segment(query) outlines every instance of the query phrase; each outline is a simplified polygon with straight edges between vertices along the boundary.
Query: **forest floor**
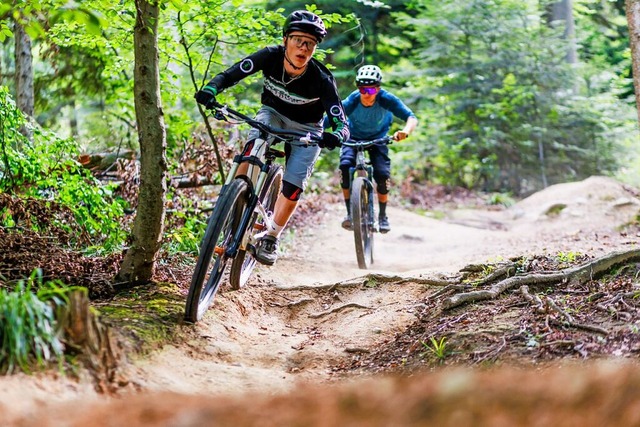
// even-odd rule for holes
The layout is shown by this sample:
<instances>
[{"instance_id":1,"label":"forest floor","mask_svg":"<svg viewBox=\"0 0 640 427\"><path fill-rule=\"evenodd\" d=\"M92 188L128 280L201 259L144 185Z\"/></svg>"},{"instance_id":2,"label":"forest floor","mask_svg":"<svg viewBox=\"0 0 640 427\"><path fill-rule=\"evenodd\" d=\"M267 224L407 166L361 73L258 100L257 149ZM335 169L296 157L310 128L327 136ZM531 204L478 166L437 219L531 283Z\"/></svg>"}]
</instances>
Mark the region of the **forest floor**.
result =
<instances>
[{"instance_id":1,"label":"forest floor","mask_svg":"<svg viewBox=\"0 0 640 427\"><path fill-rule=\"evenodd\" d=\"M138 426L255 425L629 425L640 422L639 398L629 394L640 387L640 374L633 369L640 347L640 295L637 215L640 209L639 192L610 178L594 177L580 182L554 185L502 210L476 203L466 207L451 202L440 204L433 218L394 206L389 209L392 232L375 237L375 267L368 271L357 269L352 234L340 228L343 206L336 202L283 240L280 259L273 267L259 266L249 284L238 292L223 287L205 318L196 325L183 324L181 316L191 268L179 259L163 261L160 270L164 282L121 291L111 298L102 298L98 285L94 305L121 338L125 357L108 393L96 391L95 379L48 373L29 376L20 374L0 378L0 425L17 426ZM117 314L118 306L140 310L146 318Z\"/></svg>"}]
</instances>

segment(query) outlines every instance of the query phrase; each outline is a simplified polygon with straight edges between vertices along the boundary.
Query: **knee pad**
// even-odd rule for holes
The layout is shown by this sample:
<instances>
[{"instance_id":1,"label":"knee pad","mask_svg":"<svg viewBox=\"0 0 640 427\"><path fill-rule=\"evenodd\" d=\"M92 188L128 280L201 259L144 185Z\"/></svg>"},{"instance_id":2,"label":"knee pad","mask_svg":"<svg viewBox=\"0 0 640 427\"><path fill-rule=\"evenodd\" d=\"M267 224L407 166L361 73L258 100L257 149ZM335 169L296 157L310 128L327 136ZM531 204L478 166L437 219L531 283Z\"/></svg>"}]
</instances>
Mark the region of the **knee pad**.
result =
<instances>
[{"instance_id":1,"label":"knee pad","mask_svg":"<svg viewBox=\"0 0 640 427\"><path fill-rule=\"evenodd\" d=\"M389 191L390 177L375 177L375 181L377 186L377 192L380 194L387 194Z\"/></svg>"},{"instance_id":2,"label":"knee pad","mask_svg":"<svg viewBox=\"0 0 640 427\"><path fill-rule=\"evenodd\" d=\"M350 185L350 165L340 165L340 175L341 182L340 180L341 188L344 189L349 189Z\"/></svg>"},{"instance_id":3,"label":"knee pad","mask_svg":"<svg viewBox=\"0 0 640 427\"><path fill-rule=\"evenodd\" d=\"M303 191L301 188L286 181L283 181L282 193L288 200L295 201L299 200Z\"/></svg>"}]
</instances>

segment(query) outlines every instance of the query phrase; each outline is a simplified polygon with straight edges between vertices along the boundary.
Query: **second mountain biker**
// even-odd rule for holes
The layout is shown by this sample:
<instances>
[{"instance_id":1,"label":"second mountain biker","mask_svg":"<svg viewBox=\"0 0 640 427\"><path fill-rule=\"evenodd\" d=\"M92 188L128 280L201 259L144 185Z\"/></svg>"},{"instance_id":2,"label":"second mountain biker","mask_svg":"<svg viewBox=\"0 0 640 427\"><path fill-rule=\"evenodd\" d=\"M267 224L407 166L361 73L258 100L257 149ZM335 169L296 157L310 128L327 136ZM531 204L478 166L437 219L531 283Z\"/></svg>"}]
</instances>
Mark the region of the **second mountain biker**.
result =
<instances>
[{"instance_id":1,"label":"second mountain biker","mask_svg":"<svg viewBox=\"0 0 640 427\"><path fill-rule=\"evenodd\" d=\"M358 70L355 83L358 89L353 92L343 101L348 120L352 138L358 140L372 140L380 138L388 134L394 116L406 121L404 128L394 133L393 139L397 141L405 139L416 127L418 123L416 116L398 97L381 88L382 76L380 68L374 65L365 65ZM383 233L390 231L390 225L386 213L390 176L390 159L388 155L389 147L385 144L373 146L367 149L373 168L373 176L376 183L379 205L379 230ZM355 166L356 153L354 148L343 146L340 156L341 185L347 209L347 215L342 223L343 228L352 229L349 188L350 182L350 168Z\"/></svg>"},{"instance_id":2,"label":"second mountain biker","mask_svg":"<svg viewBox=\"0 0 640 427\"><path fill-rule=\"evenodd\" d=\"M262 105L256 116L256 120L281 128L306 132L323 137L318 146L308 146L304 144L287 143L285 147L286 159L282 191L276 202L273 218L274 228L269 229L256 248L255 259L264 264L271 265L276 261L279 237L295 209L322 148L333 149L349 138L349 132L342 104L331 72L317 60L312 58L318 43L322 42L327 33L322 19L311 12L300 10L292 12L286 19L283 30L283 45L266 47L241 60L216 76L196 94L196 101L206 107L223 90L252 74L262 70L264 77L264 86L261 99ZM332 132L322 132L322 119L326 112L332 127ZM244 151L254 153L262 149L249 143ZM250 137L250 141L256 137L254 132Z\"/></svg>"}]
</instances>

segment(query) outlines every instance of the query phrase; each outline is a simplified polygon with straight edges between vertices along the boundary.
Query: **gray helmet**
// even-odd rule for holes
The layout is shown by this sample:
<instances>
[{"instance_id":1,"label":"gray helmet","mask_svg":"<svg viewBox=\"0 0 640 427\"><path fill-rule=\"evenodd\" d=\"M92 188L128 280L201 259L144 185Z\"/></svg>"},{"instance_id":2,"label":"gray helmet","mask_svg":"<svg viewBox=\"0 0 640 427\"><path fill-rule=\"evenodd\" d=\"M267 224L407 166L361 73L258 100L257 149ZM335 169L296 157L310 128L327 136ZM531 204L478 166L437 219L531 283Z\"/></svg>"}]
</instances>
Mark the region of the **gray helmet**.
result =
<instances>
[{"instance_id":1,"label":"gray helmet","mask_svg":"<svg viewBox=\"0 0 640 427\"><path fill-rule=\"evenodd\" d=\"M356 85L360 86L375 85L379 85L382 80L382 74L381 70L378 66L372 65L365 65L358 69L356 77Z\"/></svg>"},{"instance_id":2,"label":"gray helmet","mask_svg":"<svg viewBox=\"0 0 640 427\"><path fill-rule=\"evenodd\" d=\"M283 28L283 34L284 36L293 31L301 31L313 35L317 40L319 44L327 34L325 26L321 18L317 15L311 12L304 10L298 10L291 13L286 19Z\"/></svg>"}]
</instances>

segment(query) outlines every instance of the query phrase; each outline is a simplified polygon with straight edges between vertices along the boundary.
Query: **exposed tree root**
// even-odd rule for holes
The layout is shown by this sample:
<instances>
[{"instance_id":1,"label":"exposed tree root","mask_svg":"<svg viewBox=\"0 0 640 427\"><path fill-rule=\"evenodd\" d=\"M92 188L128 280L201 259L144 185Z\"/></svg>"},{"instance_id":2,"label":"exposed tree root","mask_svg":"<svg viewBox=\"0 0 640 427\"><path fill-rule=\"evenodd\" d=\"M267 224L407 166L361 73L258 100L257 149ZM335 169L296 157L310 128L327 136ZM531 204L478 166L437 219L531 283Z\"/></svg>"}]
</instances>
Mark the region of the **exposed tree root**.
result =
<instances>
[{"instance_id":1,"label":"exposed tree root","mask_svg":"<svg viewBox=\"0 0 640 427\"><path fill-rule=\"evenodd\" d=\"M557 272L532 274L509 277L494 284L488 289L460 293L447 298L443 300L442 307L446 310L468 303L497 298L500 294L514 287L528 286L533 285L547 285L564 282L570 282L575 285L584 283L603 273L608 271L615 266L640 259L640 249L633 249L633 250L613 252L583 265L567 269Z\"/></svg>"},{"instance_id":2,"label":"exposed tree root","mask_svg":"<svg viewBox=\"0 0 640 427\"><path fill-rule=\"evenodd\" d=\"M556 319L549 319L549 322L557 326L564 326L573 327L573 328L586 330L586 331L598 333L604 335L608 335L609 331L604 328L594 325L579 323L574 321L568 322L562 322Z\"/></svg>"},{"instance_id":3,"label":"exposed tree root","mask_svg":"<svg viewBox=\"0 0 640 427\"><path fill-rule=\"evenodd\" d=\"M275 289L280 290L332 290L340 287L363 286L375 286L384 283L392 283L398 285L408 283L419 284L429 286L445 286L455 284L457 280L454 279L427 277L418 276L416 277L372 273L362 276L331 284L315 285L281 286L276 286Z\"/></svg>"},{"instance_id":4,"label":"exposed tree root","mask_svg":"<svg viewBox=\"0 0 640 427\"><path fill-rule=\"evenodd\" d=\"M308 316L311 318L317 318L333 313L337 312L346 308L352 307L357 308L367 309L371 309L371 307L356 303L349 303L321 312L317 313L313 313Z\"/></svg>"},{"instance_id":5,"label":"exposed tree root","mask_svg":"<svg viewBox=\"0 0 640 427\"><path fill-rule=\"evenodd\" d=\"M303 297L303 298L285 304L277 303L270 303L270 305L280 307L287 307L289 308L315 301L313 300L315 299L307 297Z\"/></svg>"}]
</instances>

